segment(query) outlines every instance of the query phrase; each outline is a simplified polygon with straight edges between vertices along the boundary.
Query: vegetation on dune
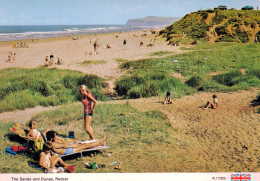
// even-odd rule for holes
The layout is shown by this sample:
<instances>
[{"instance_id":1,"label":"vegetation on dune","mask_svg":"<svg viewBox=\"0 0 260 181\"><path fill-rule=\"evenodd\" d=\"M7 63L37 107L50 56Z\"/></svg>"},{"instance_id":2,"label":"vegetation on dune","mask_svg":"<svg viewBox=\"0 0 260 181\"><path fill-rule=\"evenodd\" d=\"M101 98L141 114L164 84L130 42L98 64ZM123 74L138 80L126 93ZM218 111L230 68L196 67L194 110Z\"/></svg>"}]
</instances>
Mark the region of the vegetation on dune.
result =
<instances>
[{"instance_id":1,"label":"vegetation on dune","mask_svg":"<svg viewBox=\"0 0 260 181\"><path fill-rule=\"evenodd\" d=\"M120 95L124 95L128 98L135 98L155 96L165 94L165 92L169 90L174 92L174 96L179 97L185 95L190 95L198 90L211 91L233 91L241 89L247 89L251 87L260 87L260 79L259 75L260 69L260 58L259 54L260 48L258 44L242 44L230 43L206 44L202 44L194 47L192 52L176 55L171 55L165 58L161 58L147 59L128 62L123 63L120 65L121 69L127 70L128 74L122 77L116 81L116 90ZM173 76L174 73L178 73L186 79L186 83ZM241 72L242 69L245 72Z\"/></svg>"},{"instance_id":2,"label":"vegetation on dune","mask_svg":"<svg viewBox=\"0 0 260 181\"><path fill-rule=\"evenodd\" d=\"M83 65L97 64L105 64L108 62L104 60L97 61L87 60L82 62L81 62L78 64L85 66Z\"/></svg>"},{"instance_id":3,"label":"vegetation on dune","mask_svg":"<svg viewBox=\"0 0 260 181\"><path fill-rule=\"evenodd\" d=\"M7 69L0 70L0 112L11 111L17 109L23 109L33 107L38 105L47 106L54 106L74 102L78 100L80 96L77 89L79 85L86 84L90 89L98 100L104 100L106 99L102 93L101 94L101 89L106 86L102 79L92 75L85 75L79 72L75 71L52 69L39 68L35 69L30 69L11 68Z\"/></svg>"},{"instance_id":4,"label":"vegetation on dune","mask_svg":"<svg viewBox=\"0 0 260 181\"><path fill-rule=\"evenodd\" d=\"M243 43L250 42L254 42L256 39L260 41L260 12L255 10L251 11L231 10L201 10L201 11L190 13L185 16L180 20L165 28L164 30L160 31L160 34L167 38L167 40L172 41L177 41L177 39L184 37L184 32L187 37L194 39L205 39L211 42L239 42Z\"/></svg>"}]
</instances>

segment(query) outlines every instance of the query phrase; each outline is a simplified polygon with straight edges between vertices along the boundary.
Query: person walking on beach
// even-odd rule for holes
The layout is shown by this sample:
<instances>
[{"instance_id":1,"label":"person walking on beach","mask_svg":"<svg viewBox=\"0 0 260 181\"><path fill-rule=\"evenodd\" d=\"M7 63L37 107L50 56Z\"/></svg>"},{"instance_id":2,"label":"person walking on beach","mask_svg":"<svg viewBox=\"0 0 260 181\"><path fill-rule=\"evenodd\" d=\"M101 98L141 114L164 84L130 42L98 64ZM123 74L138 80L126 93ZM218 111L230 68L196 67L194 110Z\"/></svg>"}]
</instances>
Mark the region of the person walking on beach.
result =
<instances>
[{"instance_id":1,"label":"person walking on beach","mask_svg":"<svg viewBox=\"0 0 260 181\"><path fill-rule=\"evenodd\" d=\"M96 40L93 45L94 49L94 52L96 52L98 44Z\"/></svg>"},{"instance_id":2,"label":"person walking on beach","mask_svg":"<svg viewBox=\"0 0 260 181\"><path fill-rule=\"evenodd\" d=\"M94 140L94 137L91 125L91 121L93 116L94 110L96 107L98 103L94 98L94 97L90 91L89 91L85 85L82 85L78 87L79 91L83 96L82 102L84 106L84 121L85 131L89 134L90 138L90 139Z\"/></svg>"}]
</instances>

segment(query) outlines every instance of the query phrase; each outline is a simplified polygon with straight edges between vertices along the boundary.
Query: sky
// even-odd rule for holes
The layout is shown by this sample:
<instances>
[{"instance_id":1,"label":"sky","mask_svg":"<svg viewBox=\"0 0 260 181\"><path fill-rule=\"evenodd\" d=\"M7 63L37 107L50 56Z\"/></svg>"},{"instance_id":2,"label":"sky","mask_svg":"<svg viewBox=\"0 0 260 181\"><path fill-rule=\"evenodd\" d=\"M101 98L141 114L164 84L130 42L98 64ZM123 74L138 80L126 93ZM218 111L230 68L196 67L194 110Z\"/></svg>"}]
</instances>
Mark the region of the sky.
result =
<instances>
[{"instance_id":1,"label":"sky","mask_svg":"<svg viewBox=\"0 0 260 181\"><path fill-rule=\"evenodd\" d=\"M220 5L225 5L229 8L242 9L240 8L246 5L250 5L254 7L254 9L260 8L260 0L0 0L0 25L67 25L90 24L126 24L128 19L142 18L148 16L173 17L182 17L188 13L200 10L212 9Z\"/></svg>"}]
</instances>

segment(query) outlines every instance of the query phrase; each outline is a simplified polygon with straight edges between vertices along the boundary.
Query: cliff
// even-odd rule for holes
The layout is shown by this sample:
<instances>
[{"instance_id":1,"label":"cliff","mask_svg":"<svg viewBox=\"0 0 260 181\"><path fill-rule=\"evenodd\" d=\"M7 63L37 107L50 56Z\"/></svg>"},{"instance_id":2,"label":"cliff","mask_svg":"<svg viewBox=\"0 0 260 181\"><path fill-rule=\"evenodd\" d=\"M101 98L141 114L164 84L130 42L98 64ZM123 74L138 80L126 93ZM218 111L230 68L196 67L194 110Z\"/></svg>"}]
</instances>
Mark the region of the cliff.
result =
<instances>
[{"instance_id":1,"label":"cliff","mask_svg":"<svg viewBox=\"0 0 260 181\"><path fill-rule=\"evenodd\" d=\"M179 38L185 36L194 39L205 39L212 43L217 42L237 42L244 43L249 42L260 41L260 11L256 10L247 11L237 10L206 10L190 13L185 16L180 20L165 28L164 30L159 33L168 39L166 40L173 41L178 37Z\"/></svg>"},{"instance_id":2,"label":"cliff","mask_svg":"<svg viewBox=\"0 0 260 181\"><path fill-rule=\"evenodd\" d=\"M169 25L175 22L176 21L177 21L181 18L175 17L158 17L152 16L148 16L144 18L134 19L129 19L127 23L126 22L126 26L158 26Z\"/></svg>"}]
</instances>

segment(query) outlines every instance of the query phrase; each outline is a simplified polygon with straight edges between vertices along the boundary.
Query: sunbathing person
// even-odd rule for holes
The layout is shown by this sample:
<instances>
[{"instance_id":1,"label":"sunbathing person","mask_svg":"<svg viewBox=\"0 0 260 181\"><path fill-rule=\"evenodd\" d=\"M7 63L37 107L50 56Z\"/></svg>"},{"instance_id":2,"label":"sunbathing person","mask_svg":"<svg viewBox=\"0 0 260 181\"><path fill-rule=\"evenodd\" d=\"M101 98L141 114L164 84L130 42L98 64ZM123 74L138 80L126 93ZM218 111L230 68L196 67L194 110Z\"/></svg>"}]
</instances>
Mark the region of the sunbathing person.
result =
<instances>
[{"instance_id":1,"label":"sunbathing person","mask_svg":"<svg viewBox=\"0 0 260 181\"><path fill-rule=\"evenodd\" d=\"M56 132L54 131L48 131L46 134L47 142L50 143L53 151L59 154L67 155L78 152L82 151L88 148L91 148L99 146L105 146L108 139L108 136L106 136L103 138L99 140L90 142L88 143L78 143L74 144L70 143L60 143L56 141L55 142Z\"/></svg>"},{"instance_id":2,"label":"sunbathing person","mask_svg":"<svg viewBox=\"0 0 260 181\"><path fill-rule=\"evenodd\" d=\"M62 159L56 154L54 154L51 156L50 152L51 148L51 144L47 142L43 146L43 152L40 153L39 165L45 168L46 170L46 172L53 172L58 169L55 168L55 166L58 162L66 168L70 165L64 163Z\"/></svg>"}]
</instances>

